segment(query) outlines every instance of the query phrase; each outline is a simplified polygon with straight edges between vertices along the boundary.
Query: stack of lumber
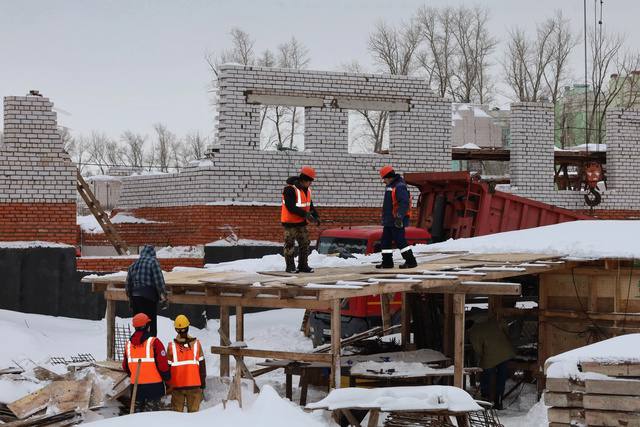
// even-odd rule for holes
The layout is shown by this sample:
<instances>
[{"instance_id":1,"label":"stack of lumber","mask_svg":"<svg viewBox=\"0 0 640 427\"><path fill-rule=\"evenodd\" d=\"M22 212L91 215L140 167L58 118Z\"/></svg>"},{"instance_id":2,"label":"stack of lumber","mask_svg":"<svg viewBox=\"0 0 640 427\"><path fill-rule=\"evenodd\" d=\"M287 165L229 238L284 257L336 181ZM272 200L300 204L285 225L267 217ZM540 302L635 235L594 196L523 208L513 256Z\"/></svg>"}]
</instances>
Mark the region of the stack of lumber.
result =
<instances>
[{"instance_id":1,"label":"stack of lumber","mask_svg":"<svg viewBox=\"0 0 640 427\"><path fill-rule=\"evenodd\" d=\"M68 366L69 372L63 375L58 374L39 366L33 369L30 377L12 377L17 381L36 381L43 386L34 392L23 397L0 408L0 414L8 425L17 427L54 425L59 426L75 424L84 417L90 410L99 409L110 405L128 390L129 383L128 376L115 364L108 362L98 362L94 364L86 364L82 366Z\"/></svg>"},{"instance_id":2,"label":"stack of lumber","mask_svg":"<svg viewBox=\"0 0 640 427\"><path fill-rule=\"evenodd\" d=\"M585 425L592 426L640 426L640 360L636 362L611 363L592 361L579 363L581 373L578 377L562 378L546 378L545 404L552 407L548 409L549 426Z\"/></svg>"}]
</instances>

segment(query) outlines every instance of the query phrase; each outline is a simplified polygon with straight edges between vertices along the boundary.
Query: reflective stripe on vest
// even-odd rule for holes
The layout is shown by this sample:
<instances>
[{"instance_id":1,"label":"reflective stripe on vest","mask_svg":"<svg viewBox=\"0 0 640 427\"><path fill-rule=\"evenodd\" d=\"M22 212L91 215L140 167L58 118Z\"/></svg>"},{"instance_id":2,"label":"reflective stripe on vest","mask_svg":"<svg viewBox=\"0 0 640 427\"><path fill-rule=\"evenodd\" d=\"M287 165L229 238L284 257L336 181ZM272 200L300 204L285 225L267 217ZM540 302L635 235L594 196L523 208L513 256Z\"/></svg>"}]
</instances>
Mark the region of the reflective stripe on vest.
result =
<instances>
[{"instance_id":1,"label":"reflective stripe on vest","mask_svg":"<svg viewBox=\"0 0 640 427\"><path fill-rule=\"evenodd\" d=\"M398 202L396 196L396 187L393 187L391 191L392 201L392 208L393 216L396 217L397 215L398 209L399 207ZM409 218L411 218L411 214L412 198L411 194L409 194L409 204L406 215Z\"/></svg>"},{"instance_id":2,"label":"reflective stripe on vest","mask_svg":"<svg viewBox=\"0 0 640 427\"><path fill-rule=\"evenodd\" d=\"M300 208L306 212L310 212L312 199L311 190L312 189L308 188L306 193L293 185L289 185L294 189L296 193L296 207ZM306 220L305 218L290 212L286 207L285 199L283 193L282 197L281 218L281 223L302 223Z\"/></svg>"},{"instance_id":3,"label":"reflective stripe on vest","mask_svg":"<svg viewBox=\"0 0 640 427\"><path fill-rule=\"evenodd\" d=\"M135 381L139 361L140 363L140 374L138 380L138 384L146 384L162 382L162 379L155 363L155 356L152 347L155 337L150 337L143 343L139 345L133 345L129 340L127 343L127 360L132 382Z\"/></svg>"},{"instance_id":4,"label":"reflective stripe on vest","mask_svg":"<svg viewBox=\"0 0 640 427\"><path fill-rule=\"evenodd\" d=\"M199 351L201 347L198 340L194 340L193 347L177 346L174 340L171 344L172 357L169 361L171 368L171 378L169 383L176 388L201 386L201 382L199 366L199 362L205 358L202 356L198 357Z\"/></svg>"}]
</instances>

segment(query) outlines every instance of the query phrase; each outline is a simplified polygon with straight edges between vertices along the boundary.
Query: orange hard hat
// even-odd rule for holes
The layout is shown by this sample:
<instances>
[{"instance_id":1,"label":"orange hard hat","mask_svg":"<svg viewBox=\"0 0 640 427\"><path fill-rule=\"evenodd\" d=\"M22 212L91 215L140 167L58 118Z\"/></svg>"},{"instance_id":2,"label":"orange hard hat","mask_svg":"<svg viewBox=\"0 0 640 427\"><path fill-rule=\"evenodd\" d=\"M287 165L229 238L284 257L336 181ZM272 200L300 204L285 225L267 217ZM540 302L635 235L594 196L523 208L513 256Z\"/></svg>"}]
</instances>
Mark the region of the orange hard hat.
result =
<instances>
[{"instance_id":1,"label":"orange hard hat","mask_svg":"<svg viewBox=\"0 0 640 427\"><path fill-rule=\"evenodd\" d=\"M145 313L138 313L133 317L132 324L134 328L141 328L146 326L151 320Z\"/></svg>"},{"instance_id":2,"label":"orange hard hat","mask_svg":"<svg viewBox=\"0 0 640 427\"><path fill-rule=\"evenodd\" d=\"M389 174L394 172L394 170L392 166L390 165L386 165L381 168L379 172L380 173L380 177L383 178L387 176Z\"/></svg>"},{"instance_id":3,"label":"orange hard hat","mask_svg":"<svg viewBox=\"0 0 640 427\"><path fill-rule=\"evenodd\" d=\"M312 179L313 181L316 177L316 173L315 169L309 166L302 166L302 167L300 170L300 174L303 175L304 175Z\"/></svg>"}]
</instances>

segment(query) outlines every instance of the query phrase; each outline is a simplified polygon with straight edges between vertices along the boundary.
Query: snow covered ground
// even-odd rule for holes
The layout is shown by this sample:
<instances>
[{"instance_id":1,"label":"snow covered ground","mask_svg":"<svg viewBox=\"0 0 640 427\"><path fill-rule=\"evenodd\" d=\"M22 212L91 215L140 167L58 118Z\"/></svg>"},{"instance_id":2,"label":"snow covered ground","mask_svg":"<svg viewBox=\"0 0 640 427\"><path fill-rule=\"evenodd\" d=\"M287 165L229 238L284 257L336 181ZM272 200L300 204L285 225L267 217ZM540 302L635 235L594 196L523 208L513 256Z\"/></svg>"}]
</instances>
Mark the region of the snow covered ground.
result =
<instances>
[{"instance_id":1,"label":"snow covered ground","mask_svg":"<svg viewBox=\"0 0 640 427\"><path fill-rule=\"evenodd\" d=\"M17 382L0 375L0 403L11 402L42 387L29 379L31 368L38 365L61 374L65 372L65 366L51 364L49 358L59 356L67 359L80 353L90 353L97 359L104 359L106 355L105 337L106 333L105 322L46 316L0 310L0 328L8 345L0 347L0 368L19 366L26 370L27 380ZM284 374L279 370L257 378L262 391L260 395L253 395L249 383L243 384L243 409L238 409L233 402L224 409L221 404L228 390L228 385L224 384L216 377L219 371L219 360L217 356L206 354L207 367L209 376L203 411L196 415L187 415L171 413L141 414L102 421L95 424L99 426L125 426L140 422L161 426L189 425L198 426L210 425L213 419L217 426L334 426L324 411L305 413L296 405L280 397L284 395ZM245 340L250 347L268 349L286 349L290 351L311 351L312 342L303 336L299 329L304 310L282 309L249 314L245 315ZM543 424L521 424L529 418L525 413L535 402L535 394L524 392L504 414L505 427ZM220 327L217 319L208 320L206 329L192 329L192 334L200 339L205 347L219 344L215 331ZM171 339L175 333L170 319L161 316L158 320L159 337L165 342ZM317 401L325 397L325 391L311 387L309 391L309 402ZM245 359L251 370L259 359ZM233 338L235 321L231 319L231 335ZM118 324L128 323L130 319L117 319ZM299 397L294 387L294 401Z\"/></svg>"},{"instance_id":2,"label":"snow covered ground","mask_svg":"<svg viewBox=\"0 0 640 427\"><path fill-rule=\"evenodd\" d=\"M103 231L96 218L92 215L77 215L77 224L81 227L82 231L93 234L98 233L102 233ZM156 223L156 221L149 220L142 218L138 218L126 213L119 213L109 219L113 224L138 223Z\"/></svg>"}]
</instances>

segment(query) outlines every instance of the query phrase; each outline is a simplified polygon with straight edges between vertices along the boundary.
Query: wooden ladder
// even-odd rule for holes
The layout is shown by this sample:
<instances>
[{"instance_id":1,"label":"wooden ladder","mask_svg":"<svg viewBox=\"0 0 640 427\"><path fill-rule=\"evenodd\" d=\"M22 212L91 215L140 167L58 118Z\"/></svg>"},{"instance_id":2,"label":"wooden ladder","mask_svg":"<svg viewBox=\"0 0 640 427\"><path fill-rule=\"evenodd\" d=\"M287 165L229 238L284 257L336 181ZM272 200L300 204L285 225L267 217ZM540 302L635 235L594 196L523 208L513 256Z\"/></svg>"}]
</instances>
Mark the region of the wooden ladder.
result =
<instances>
[{"instance_id":1,"label":"wooden ladder","mask_svg":"<svg viewBox=\"0 0 640 427\"><path fill-rule=\"evenodd\" d=\"M126 255L130 253L126 244L122 239L106 213L94 195L87 183L81 175L79 170L77 170L77 190L102 228L105 234L119 255Z\"/></svg>"}]
</instances>

